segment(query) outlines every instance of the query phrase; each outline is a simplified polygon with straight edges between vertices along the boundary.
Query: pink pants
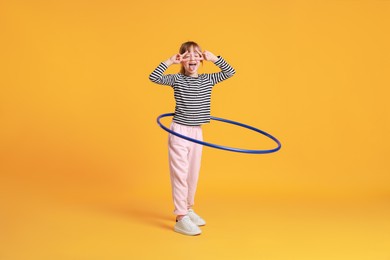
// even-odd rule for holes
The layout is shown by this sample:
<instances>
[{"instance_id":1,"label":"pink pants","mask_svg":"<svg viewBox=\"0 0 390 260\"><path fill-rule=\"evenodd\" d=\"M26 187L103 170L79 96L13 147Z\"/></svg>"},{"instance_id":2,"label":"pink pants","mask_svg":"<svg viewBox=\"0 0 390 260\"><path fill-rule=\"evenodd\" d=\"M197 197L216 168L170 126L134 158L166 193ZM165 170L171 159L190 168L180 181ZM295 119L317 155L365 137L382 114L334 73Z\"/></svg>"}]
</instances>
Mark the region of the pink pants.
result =
<instances>
[{"instance_id":1,"label":"pink pants","mask_svg":"<svg viewBox=\"0 0 390 260\"><path fill-rule=\"evenodd\" d=\"M194 205L194 199L196 191L201 161L202 149L202 145L197 144L171 134L169 134L168 150L169 152L169 161L173 200L175 208L174 213L177 215L186 215L188 210ZM202 134L202 130L200 126L187 126L172 122L170 129L175 132L199 140L203 140Z\"/></svg>"}]
</instances>

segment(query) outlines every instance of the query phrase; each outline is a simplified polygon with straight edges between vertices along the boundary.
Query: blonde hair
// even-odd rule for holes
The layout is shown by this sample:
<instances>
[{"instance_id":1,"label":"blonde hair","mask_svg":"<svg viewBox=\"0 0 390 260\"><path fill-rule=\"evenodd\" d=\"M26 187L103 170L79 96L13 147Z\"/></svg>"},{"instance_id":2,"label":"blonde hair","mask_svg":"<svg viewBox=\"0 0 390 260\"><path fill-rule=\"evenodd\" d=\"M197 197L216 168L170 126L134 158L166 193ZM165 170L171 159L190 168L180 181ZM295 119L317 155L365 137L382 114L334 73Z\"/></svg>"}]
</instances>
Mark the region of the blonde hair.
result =
<instances>
[{"instance_id":1,"label":"blonde hair","mask_svg":"<svg viewBox=\"0 0 390 260\"><path fill-rule=\"evenodd\" d=\"M190 51L191 48L195 49L195 48L199 49L200 52L201 50L201 49L200 45L193 41L188 41L184 43L183 43L180 48L179 51L180 54L182 54L186 52L186 51ZM182 64L180 72L181 74L185 74L185 70ZM203 65L203 61L201 61L202 63Z\"/></svg>"}]
</instances>

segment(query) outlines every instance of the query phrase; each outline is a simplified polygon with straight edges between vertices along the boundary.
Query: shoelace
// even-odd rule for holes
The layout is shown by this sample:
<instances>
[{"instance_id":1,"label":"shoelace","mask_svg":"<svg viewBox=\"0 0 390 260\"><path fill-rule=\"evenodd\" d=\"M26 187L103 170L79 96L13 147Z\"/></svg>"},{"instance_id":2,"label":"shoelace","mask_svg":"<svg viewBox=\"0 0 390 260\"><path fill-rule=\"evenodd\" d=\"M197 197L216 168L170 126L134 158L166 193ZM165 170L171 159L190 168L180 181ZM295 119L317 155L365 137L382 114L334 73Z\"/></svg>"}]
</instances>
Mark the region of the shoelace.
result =
<instances>
[{"instance_id":1,"label":"shoelace","mask_svg":"<svg viewBox=\"0 0 390 260\"><path fill-rule=\"evenodd\" d=\"M189 218L184 218L182 219L185 224L189 226L191 229L195 229L197 226L196 224L192 222L192 220L188 217Z\"/></svg>"},{"instance_id":2,"label":"shoelace","mask_svg":"<svg viewBox=\"0 0 390 260\"><path fill-rule=\"evenodd\" d=\"M192 219L193 218L197 220L200 220L200 216L195 213L194 211L191 211L188 213L192 215Z\"/></svg>"}]
</instances>

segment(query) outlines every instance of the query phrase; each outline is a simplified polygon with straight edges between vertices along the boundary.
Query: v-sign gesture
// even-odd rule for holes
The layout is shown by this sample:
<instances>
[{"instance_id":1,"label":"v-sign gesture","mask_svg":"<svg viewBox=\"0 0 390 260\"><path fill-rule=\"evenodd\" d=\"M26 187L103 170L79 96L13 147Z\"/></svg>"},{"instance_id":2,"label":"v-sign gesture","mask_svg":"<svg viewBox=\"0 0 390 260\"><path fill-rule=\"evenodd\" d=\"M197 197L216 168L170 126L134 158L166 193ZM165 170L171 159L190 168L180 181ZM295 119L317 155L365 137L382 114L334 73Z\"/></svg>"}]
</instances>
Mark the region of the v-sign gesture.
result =
<instances>
[{"instance_id":1,"label":"v-sign gesture","mask_svg":"<svg viewBox=\"0 0 390 260\"><path fill-rule=\"evenodd\" d=\"M202 53L202 55L203 59L207 61L209 61L216 62L218 59L219 58L212 53L206 50Z\"/></svg>"},{"instance_id":2,"label":"v-sign gesture","mask_svg":"<svg viewBox=\"0 0 390 260\"><path fill-rule=\"evenodd\" d=\"M187 51L182 54L176 54L174 55L165 62L168 65L175 64L179 64L183 61L188 61L189 59L190 58L185 58L185 57L188 53L188 51Z\"/></svg>"}]
</instances>

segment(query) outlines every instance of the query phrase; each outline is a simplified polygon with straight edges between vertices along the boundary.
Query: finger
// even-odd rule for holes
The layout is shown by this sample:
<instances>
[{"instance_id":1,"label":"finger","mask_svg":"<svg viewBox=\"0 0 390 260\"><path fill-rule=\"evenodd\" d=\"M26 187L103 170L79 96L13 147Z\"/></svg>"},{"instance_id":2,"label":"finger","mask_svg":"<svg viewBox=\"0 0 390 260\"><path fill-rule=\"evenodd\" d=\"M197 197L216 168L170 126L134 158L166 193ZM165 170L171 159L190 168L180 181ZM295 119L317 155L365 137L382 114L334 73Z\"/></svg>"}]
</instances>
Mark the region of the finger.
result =
<instances>
[{"instance_id":1,"label":"finger","mask_svg":"<svg viewBox=\"0 0 390 260\"><path fill-rule=\"evenodd\" d=\"M188 55L188 50L186 51L182 54L178 54L182 57L186 55L187 53Z\"/></svg>"},{"instance_id":2,"label":"finger","mask_svg":"<svg viewBox=\"0 0 390 260\"><path fill-rule=\"evenodd\" d=\"M195 59L200 61L204 59L203 56L202 52L200 52L197 48L196 51L199 56L200 57L195 58Z\"/></svg>"},{"instance_id":3,"label":"finger","mask_svg":"<svg viewBox=\"0 0 390 260\"><path fill-rule=\"evenodd\" d=\"M177 62L175 63L180 63L181 62L183 58L178 54L176 57L175 61Z\"/></svg>"}]
</instances>

